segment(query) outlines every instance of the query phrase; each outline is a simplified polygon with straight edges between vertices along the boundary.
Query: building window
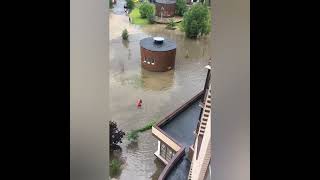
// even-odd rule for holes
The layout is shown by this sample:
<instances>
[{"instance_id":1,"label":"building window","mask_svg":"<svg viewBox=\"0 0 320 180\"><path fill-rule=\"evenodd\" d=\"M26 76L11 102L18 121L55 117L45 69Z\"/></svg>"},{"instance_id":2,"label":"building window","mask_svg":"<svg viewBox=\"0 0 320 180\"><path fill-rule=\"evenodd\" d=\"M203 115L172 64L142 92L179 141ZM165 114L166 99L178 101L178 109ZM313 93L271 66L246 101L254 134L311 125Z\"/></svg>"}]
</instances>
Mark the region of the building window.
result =
<instances>
[{"instance_id":1,"label":"building window","mask_svg":"<svg viewBox=\"0 0 320 180\"><path fill-rule=\"evenodd\" d=\"M163 143L161 141L160 150L160 156L164 158L166 161L170 161L175 154L175 153L171 148L167 146Z\"/></svg>"},{"instance_id":2,"label":"building window","mask_svg":"<svg viewBox=\"0 0 320 180\"><path fill-rule=\"evenodd\" d=\"M165 159L168 161L170 161L172 156L170 155L172 155L172 151L168 148L167 147L167 151Z\"/></svg>"},{"instance_id":3,"label":"building window","mask_svg":"<svg viewBox=\"0 0 320 180\"><path fill-rule=\"evenodd\" d=\"M152 58L148 58L144 57L144 59L143 63L151 64L154 65L155 64L155 60Z\"/></svg>"},{"instance_id":4,"label":"building window","mask_svg":"<svg viewBox=\"0 0 320 180\"><path fill-rule=\"evenodd\" d=\"M163 157L165 157L166 151L166 145L165 144L161 142L160 151L160 155Z\"/></svg>"}]
</instances>

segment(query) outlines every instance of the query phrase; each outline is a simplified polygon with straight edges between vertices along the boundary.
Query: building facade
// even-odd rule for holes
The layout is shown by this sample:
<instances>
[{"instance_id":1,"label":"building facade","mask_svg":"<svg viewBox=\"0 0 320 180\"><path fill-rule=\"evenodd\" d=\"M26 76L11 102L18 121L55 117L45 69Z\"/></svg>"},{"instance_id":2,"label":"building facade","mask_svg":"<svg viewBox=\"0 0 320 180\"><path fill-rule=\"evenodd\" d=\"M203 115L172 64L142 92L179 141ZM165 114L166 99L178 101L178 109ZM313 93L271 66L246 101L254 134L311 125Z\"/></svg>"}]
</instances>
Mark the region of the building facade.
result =
<instances>
[{"instance_id":1,"label":"building facade","mask_svg":"<svg viewBox=\"0 0 320 180\"><path fill-rule=\"evenodd\" d=\"M176 0L155 0L154 5L155 3L156 10L155 15L161 18L165 18L174 17L176 8Z\"/></svg>"},{"instance_id":2,"label":"building facade","mask_svg":"<svg viewBox=\"0 0 320 180\"><path fill-rule=\"evenodd\" d=\"M211 153L211 85L210 85L207 93L206 94L204 105L204 110L202 113L200 122L196 131L196 138L194 144L189 148L193 151L191 155L192 158L189 173L188 179L191 180L201 180L210 179L211 173L210 169Z\"/></svg>"},{"instance_id":3,"label":"building facade","mask_svg":"<svg viewBox=\"0 0 320 180\"><path fill-rule=\"evenodd\" d=\"M152 128L152 135L158 140L158 150L154 153L156 157L162 161L166 166L159 177L159 180L177 180L181 179L198 180L203 180L206 178L210 178L210 174L211 144L211 87L210 82L211 72L211 65L205 66L208 70L206 79L204 89L189 100L158 123Z\"/></svg>"},{"instance_id":4,"label":"building facade","mask_svg":"<svg viewBox=\"0 0 320 180\"><path fill-rule=\"evenodd\" d=\"M145 69L149 71L161 72L168 71L172 69L174 69L175 65L176 49L176 43L168 39L165 39L161 37L149 37L141 40L140 42L141 62L141 66ZM162 41L157 42L154 38L160 38L161 40Z\"/></svg>"}]
</instances>

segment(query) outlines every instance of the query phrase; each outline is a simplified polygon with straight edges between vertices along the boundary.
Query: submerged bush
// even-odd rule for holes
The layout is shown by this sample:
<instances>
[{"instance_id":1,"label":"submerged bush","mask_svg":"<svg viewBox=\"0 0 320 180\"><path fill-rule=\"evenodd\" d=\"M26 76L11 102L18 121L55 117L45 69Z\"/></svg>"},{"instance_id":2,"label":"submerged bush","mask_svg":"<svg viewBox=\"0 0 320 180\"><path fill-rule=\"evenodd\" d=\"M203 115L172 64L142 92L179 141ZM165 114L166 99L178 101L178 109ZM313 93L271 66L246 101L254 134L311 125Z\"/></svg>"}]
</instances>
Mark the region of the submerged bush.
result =
<instances>
[{"instance_id":1,"label":"submerged bush","mask_svg":"<svg viewBox=\"0 0 320 180\"><path fill-rule=\"evenodd\" d=\"M148 2L144 2L140 5L139 9L139 13L140 11L141 18L147 18L153 16L155 12L155 6L152 4Z\"/></svg>"},{"instance_id":2,"label":"submerged bush","mask_svg":"<svg viewBox=\"0 0 320 180\"><path fill-rule=\"evenodd\" d=\"M119 160L115 159L111 161L110 166L110 173L111 177L112 177L120 173L121 164Z\"/></svg>"},{"instance_id":3,"label":"submerged bush","mask_svg":"<svg viewBox=\"0 0 320 180\"><path fill-rule=\"evenodd\" d=\"M130 131L128 134L127 139L128 137L128 140L132 142L132 141L136 141L138 137L138 131L134 130L135 131Z\"/></svg>"},{"instance_id":4,"label":"submerged bush","mask_svg":"<svg viewBox=\"0 0 320 180\"><path fill-rule=\"evenodd\" d=\"M173 19L170 19L169 23L167 24L167 28L171 29L175 29L176 24Z\"/></svg>"},{"instance_id":5,"label":"submerged bush","mask_svg":"<svg viewBox=\"0 0 320 180\"><path fill-rule=\"evenodd\" d=\"M122 32L122 39L124 40L128 40L129 35L127 29L124 29Z\"/></svg>"},{"instance_id":6,"label":"submerged bush","mask_svg":"<svg viewBox=\"0 0 320 180\"><path fill-rule=\"evenodd\" d=\"M147 18L150 24L154 24L155 22L155 16L153 15L149 15Z\"/></svg>"},{"instance_id":7,"label":"submerged bush","mask_svg":"<svg viewBox=\"0 0 320 180\"><path fill-rule=\"evenodd\" d=\"M139 136L138 133L139 133L143 132L152 128L152 127L156 122L157 121L152 121L150 122L143 127L136 130L133 130L129 132L127 137L129 141L136 141Z\"/></svg>"}]
</instances>

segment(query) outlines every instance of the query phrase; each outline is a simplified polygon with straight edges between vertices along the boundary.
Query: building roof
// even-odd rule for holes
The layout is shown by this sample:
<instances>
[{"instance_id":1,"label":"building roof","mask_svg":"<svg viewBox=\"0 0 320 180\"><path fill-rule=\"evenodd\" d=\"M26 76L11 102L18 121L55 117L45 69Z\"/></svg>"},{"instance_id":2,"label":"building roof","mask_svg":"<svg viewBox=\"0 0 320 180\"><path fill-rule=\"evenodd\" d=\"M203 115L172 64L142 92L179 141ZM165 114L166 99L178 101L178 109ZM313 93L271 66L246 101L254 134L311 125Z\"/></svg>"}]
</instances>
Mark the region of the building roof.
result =
<instances>
[{"instance_id":1,"label":"building roof","mask_svg":"<svg viewBox=\"0 0 320 180\"><path fill-rule=\"evenodd\" d=\"M191 165L191 162L187 159L187 155L185 154L179 161L173 169L171 170L170 171L166 178L166 180L184 180L188 179L189 170Z\"/></svg>"},{"instance_id":2,"label":"building roof","mask_svg":"<svg viewBox=\"0 0 320 180\"><path fill-rule=\"evenodd\" d=\"M154 41L153 37L147 37L149 38L145 38L141 40L140 41L140 46L148 50L153 51L169 51L175 49L176 49L176 43L168 39L164 38L164 40L162 44L155 44Z\"/></svg>"},{"instance_id":3,"label":"building roof","mask_svg":"<svg viewBox=\"0 0 320 180\"><path fill-rule=\"evenodd\" d=\"M167 4L176 4L176 0L155 0L156 3Z\"/></svg>"},{"instance_id":4,"label":"building roof","mask_svg":"<svg viewBox=\"0 0 320 180\"><path fill-rule=\"evenodd\" d=\"M186 109L179 113L169 121L160 127L164 132L181 144L186 147L188 147L194 143L194 135L193 133L196 129L201 108L199 105L200 101L200 97L195 101L191 103L190 103Z\"/></svg>"}]
</instances>

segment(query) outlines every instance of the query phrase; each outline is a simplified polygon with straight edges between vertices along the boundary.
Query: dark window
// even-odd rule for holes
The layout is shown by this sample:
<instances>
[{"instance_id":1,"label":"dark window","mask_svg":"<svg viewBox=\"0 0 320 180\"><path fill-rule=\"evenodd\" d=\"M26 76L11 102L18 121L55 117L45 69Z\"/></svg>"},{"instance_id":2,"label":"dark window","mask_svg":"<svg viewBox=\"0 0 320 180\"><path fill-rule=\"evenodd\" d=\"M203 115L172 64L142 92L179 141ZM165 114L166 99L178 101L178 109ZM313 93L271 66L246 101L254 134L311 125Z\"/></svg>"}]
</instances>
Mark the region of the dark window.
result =
<instances>
[{"instance_id":1,"label":"dark window","mask_svg":"<svg viewBox=\"0 0 320 180\"><path fill-rule=\"evenodd\" d=\"M165 145L165 144L161 142L160 147L160 156L164 158L166 161L170 161L175 154L174 150L173 150L169 147Z\"/></svg>"},{"instance_id":2,"label":"dark window","mask_svg":"<svg viewBox=\"0 0 320 180\"><path fill-rule=\"evenodd\" d=\"M161 156L164 157L165 157L166 151L166 145L161 142L160 153Z\"/></svg>"}]
</instances>

